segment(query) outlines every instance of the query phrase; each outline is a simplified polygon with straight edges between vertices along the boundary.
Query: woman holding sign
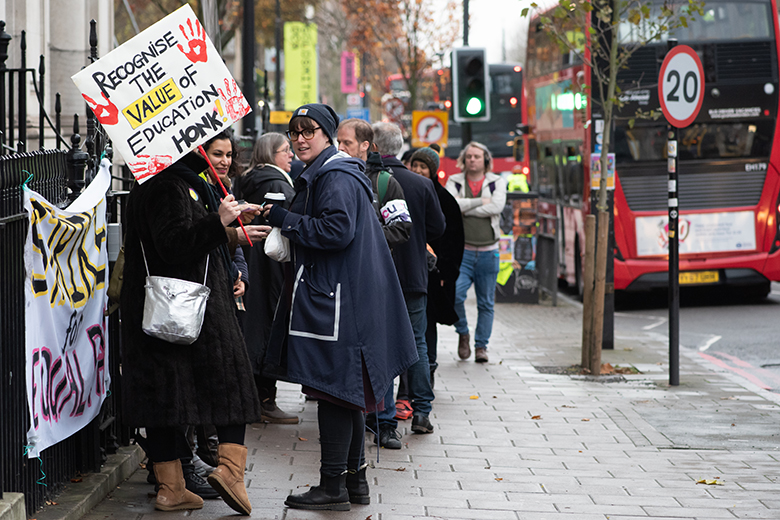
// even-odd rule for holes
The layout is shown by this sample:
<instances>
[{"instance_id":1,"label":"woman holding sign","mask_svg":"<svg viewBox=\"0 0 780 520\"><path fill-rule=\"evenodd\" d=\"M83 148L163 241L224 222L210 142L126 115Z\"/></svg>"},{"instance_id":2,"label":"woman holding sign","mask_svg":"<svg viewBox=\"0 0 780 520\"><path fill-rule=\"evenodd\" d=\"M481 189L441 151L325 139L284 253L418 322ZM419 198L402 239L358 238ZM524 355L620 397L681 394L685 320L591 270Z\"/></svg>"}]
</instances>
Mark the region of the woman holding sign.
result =
<instances>
[{"instance_id":1,"label":"woman holding sign","mask_svg":"<svg viewBox=\"0 0 780 520\"><path fill-rule=\"evenodd\" d=\"M209 167L204 158L195 153L190 153L130 192L127 208L124 278L121 300L123 327L122 377L124 418L130 425L146 428L147 454L152 461L159 489L155 504L156 509L168 511L202 508L203 500L185 488L180 457L191 456L186 443L181 442L179 427L187 425L214 424L219 437L219 466L207 479L232 509L247 515L252 511L243 481L247 451L244 444L245 424L260 420L261 406L257 397L249 361L234 310L233 281L230 277L230 251L247 238L230 226L242 213L232 194L220 201L216 189L198 175ZM146 335L142 329L147 263L150 275L165 276L205 283L211 290L200 335L192 345L177 345ZM252 241L260 242L268 233L268 226L245 226Z\"/></svg>"},{"instance_id":2,"label":"woman holding sign","mask_svg":"<svg viewBox=\"0 0 780 520\"><path fill-rule=\"evenodd\" d=\"M288 496L285 504L291 508L321 510L350 510L350 503L369 504L370 498L364 463L364 410L374 411L394 378L417 360L415 341L393 262L373 206L373 193L362 161L337 151L333 144L339 118L328 105L310 104L297 108L290 122L288 134L295 152L307 166L295 181L295 194L288 210L280 205L265 205L264 217L291 241L294 261L286 264L285 283L276 313L265 360L266 372L272 371L279 379L302 384L305 393L318 399L318 420L321 449L320 484L305 493Z\"/></svg>"}]
</instances>

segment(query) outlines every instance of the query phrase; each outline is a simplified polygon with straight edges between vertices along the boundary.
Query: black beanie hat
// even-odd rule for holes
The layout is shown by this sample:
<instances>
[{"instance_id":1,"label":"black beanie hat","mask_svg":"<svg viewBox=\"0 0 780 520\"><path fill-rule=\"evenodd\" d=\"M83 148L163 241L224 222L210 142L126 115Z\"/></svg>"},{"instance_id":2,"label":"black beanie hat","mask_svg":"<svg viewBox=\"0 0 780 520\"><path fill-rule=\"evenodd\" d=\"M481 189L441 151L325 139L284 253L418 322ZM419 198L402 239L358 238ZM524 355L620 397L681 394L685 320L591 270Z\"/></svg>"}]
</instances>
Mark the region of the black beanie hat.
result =
<instances>
[{"instance_id":1,"label":"black beanie hat","mask_svg":"<svg viewBox=\"0 0 780 520\"><path fill-rule=\"evenodd\" d=\"M437 174L440 161L438 154L431 148L418 148L412 155L410 159L410 164L416 161L421 161L427 166L431 176L433 179Z\"/></svg>"},{"instance_id":2,"label":"black beanie hat","mask_svg":"<svg viewBox=\"0 0 780 520\"><path fill-rule=\"evenodd\" d=\"M331 107L324 104L315 103L304 105L296 109L293 113L292 119L299 116L309 117L317 122L330 140L333 141L335 135L339 124L339 117Z\"/></svg>"}]
</instances>

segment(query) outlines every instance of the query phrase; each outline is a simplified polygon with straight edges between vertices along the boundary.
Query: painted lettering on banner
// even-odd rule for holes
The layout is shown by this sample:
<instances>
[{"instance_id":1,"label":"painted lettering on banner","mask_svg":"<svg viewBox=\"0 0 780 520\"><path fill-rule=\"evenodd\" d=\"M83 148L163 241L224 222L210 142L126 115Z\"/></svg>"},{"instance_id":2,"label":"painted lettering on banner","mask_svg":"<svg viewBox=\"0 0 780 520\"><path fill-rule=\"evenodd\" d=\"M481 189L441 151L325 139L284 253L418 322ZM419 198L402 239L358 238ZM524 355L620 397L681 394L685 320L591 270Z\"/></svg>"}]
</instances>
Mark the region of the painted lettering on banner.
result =
<instances>
[{"instance_id":1,"label":"painted lettering on banner","mask_svg":"<svg viewBox=\"0 0 780 520\"><path fill-rule=\"evenodd\" d=\"M82 195L65 210L60 209L33 191L24 190L24 205L30 220L24 252L25 268L25 299L26 387L31 426L27 434L28 455L35 458L44 450L77 432L97 416L109 389L107 319L104 315L106 300L108 258L106 248L106 191L110 184L110 164L104 159L98 174Z\"/></svg>"}]
</instances>

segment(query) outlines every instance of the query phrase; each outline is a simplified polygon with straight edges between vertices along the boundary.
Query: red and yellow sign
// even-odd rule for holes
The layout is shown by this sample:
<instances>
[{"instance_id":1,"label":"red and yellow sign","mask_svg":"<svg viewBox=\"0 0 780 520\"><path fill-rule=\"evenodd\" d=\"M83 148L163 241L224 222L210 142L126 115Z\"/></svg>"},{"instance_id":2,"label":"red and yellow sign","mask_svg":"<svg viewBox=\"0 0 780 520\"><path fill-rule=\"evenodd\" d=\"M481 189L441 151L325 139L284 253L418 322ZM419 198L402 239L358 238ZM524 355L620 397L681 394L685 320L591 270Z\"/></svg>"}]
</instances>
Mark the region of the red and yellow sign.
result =
<instances>
[{"instance_id":1,"label":"red and yellow sign","mask_svg":"<svg viewBox=\"0 0 780 520\"><path fill-rule=\"evenodd\" d=\"M446 147L448 138L448 113L444 111L412 111L412 147L426 147L434 143L444 148Z\"/></svg>"}]
</instances>

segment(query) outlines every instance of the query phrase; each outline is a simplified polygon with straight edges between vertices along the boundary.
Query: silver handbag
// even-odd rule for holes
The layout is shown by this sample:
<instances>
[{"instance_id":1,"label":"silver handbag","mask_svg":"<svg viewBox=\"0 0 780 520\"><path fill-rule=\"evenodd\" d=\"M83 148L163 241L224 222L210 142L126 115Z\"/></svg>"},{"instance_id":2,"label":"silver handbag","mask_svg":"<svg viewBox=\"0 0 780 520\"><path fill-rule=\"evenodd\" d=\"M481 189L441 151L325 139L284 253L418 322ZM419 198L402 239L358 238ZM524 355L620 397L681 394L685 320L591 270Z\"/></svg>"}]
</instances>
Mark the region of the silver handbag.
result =
<instances>
[{"instance_id":1,"label":"silver handbag","mask_svg":"<svg viewBox=\"0 0 780 520\"><path fill-rule=\"evenodd\" d=\"M211 291L205 284L208 271L209 255L207 258L203 284L174 278L150 275L144 249L141 242L142 252L147 274L145 288L145 298L142 325L143 332L150 336L175 344L189 345L196 341L199 336L203 323L207 301Z\"/></svg>"}]
</instances>

